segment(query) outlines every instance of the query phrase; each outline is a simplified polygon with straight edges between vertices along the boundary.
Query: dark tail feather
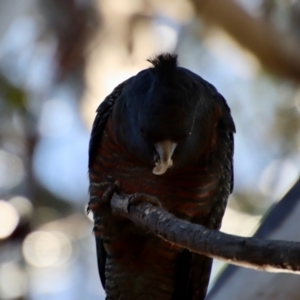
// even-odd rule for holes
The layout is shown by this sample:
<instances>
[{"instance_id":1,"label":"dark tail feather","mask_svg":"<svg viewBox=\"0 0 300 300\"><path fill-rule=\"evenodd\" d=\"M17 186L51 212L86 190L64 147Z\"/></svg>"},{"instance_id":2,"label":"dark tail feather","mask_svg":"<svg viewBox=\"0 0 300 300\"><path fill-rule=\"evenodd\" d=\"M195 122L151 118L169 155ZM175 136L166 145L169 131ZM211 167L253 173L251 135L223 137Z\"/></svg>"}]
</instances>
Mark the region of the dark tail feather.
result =
<instances>
[{"instance_id":1,"label":"dark tail feather","mask_svg":"<svg viewBox=\"0 0 300 300\"><path fill-rule=\"evenodd\" d=\"M107 255L103 245L103 242L101 238L96 237L96 249L97 253L98 269L102 285L105 290L105 267L106 257Z\"/></svg>"},{"instance_id":2,"label":"dark tail feather","mask_svg":"<svg viewBox=\"0 0 300 300\"><path fill-rule=\"evenodd\" d=\"M190 281L188 289L188 295L191 295L186 298L186 299L197 300L201 300L205 299L209 282L212 264L212 259L201 255L195 254L193 255Z\"/></svg>"},{"instance_id":3,"label":"dark tail feather","mask_svg":"<svg viewBox=\"0 0 300 300\"><path fill-rule=\"evenodd\" d=\"M212 259L198 254L193 254L186 249L179 257L177 263L176 280L176 284L174 293L171 300L204 300L207 292L207 289L210 277L212 263Z\"/></svg>"}]
</instances>

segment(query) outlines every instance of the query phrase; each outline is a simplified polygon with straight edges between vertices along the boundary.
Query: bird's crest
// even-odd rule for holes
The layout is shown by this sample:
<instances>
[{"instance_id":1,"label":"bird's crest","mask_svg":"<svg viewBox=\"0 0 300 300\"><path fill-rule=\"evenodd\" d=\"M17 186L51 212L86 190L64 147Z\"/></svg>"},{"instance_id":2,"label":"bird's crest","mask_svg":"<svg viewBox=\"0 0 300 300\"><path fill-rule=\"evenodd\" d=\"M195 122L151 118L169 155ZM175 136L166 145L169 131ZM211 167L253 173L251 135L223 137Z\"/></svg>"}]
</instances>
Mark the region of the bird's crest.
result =
<instances>
[{"instance_id":1,"label":"bird's crest","mask_svg":"<svg viewBox=\"0 0 300 300\"><path fill-rule=\"evenodd\" d=\"M177 66L177 59L178 55L177 54L163 53L161 54L156 56L152 58L147 59L147 61L151 63L154 67L155 70L157 70L158 74L164 75L168 74L168 75L172 74L175 70Z\"/></svg>"}]
</instances>

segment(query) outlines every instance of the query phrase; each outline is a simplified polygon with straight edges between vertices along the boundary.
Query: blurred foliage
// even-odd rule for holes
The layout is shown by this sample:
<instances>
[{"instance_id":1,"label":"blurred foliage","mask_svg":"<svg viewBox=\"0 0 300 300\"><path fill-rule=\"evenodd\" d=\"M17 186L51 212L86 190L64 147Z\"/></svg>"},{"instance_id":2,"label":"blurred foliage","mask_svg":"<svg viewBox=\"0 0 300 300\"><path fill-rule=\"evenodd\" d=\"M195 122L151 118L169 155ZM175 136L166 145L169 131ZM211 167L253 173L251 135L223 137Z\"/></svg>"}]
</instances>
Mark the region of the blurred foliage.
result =
<instances>
[{"instance_id":1,"label":"blurred foliage","mask_svg":"<svg viewBox=\"0 0 300 300\"><path fill-rule=\"evenodd\" d=\"M224 228L230 223L231 232L248 233L255 227L260 216L285 193L299 175L299 95L297 63L287 63L285 48L290 46L280 41L283 34L297 44L300 33L300 7L298 1L238 1L222 0L230 9L220 17L207 1L201 2L201 8L192 0L163 1L149 0L140 1L80 0L52 1L30 0L0 2L0 107L0 199L0 228L5 228L0 233L0 299L98 299L104 296L97 272L95 248L92 233L92 223L86 215L84 208L88 201L87 160L89 133L95 114L95 110L101 101L118 83L148 66L145 59L157 52L177 51L182 64L214 84L228 101L237 125L235 168L235 192L229 204L231 215L224 219ZM277 29L282 33L272 40L273 45L281 45L277 54L281 61L277 69L255 52L257 44L246 50L248 43L257 41L244 34L245 41L239 40L238 29L246 27L239 13L243 13L250 25L259 29L267 21L274 37ZM248 214L249 222L236 221L231 217L234 211L235 216ZM226 19L230 14L234 16L229 27Z\"/></svg>"},{"instance_id":2,"label":"blurred foliage","mask_svg":"<svg viewBox=\"0 0 300 300\"><path fill-rule=\"evenodd\" d=\"M15 86L8 80L4 77L0 75L0 98L1 98L8 102L8 105L12 105L16 108L24 108L26 103L26 93L21 89Z\"/></svg>"}]
</instances>

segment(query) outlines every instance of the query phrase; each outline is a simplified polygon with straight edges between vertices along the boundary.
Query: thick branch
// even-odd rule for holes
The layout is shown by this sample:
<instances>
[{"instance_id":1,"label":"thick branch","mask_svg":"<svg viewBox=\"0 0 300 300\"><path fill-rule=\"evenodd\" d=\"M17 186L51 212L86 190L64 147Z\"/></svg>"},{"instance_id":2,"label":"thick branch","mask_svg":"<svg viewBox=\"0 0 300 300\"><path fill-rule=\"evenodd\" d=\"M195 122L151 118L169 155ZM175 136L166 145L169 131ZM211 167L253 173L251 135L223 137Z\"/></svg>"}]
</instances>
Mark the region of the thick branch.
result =
<instances>
[{"instance_id":1,"label":"thick branch","mask_svg":"<svg viewBox=\"0 0 300 300\"><path fill-rule=\"evenodd\" d=\"M250 15L234 0L223 0L207 1L190 0L194 5L197 15L203 19L222 28L230 34L239 43L254 54L266 68L276 73L290 78L299 82L300 80L300 68L299 45L299 41L293 37L289 36L280 32L265 20L260 18L256 18Z\"/></svg>"},{"instance_id":2,"label":"thick branch","mask_svg":"<svg viewBox=\"0 0 300 300\"><path fill-rule=\"evenodd\" d=\"M120 215L129 219L139 226L157 235L168 242L204 255L226 261L233 264L271 272L285 272L300 273L300 243L296 242L277 241L261 240L262 239L240 237L227 234L179 219L167 212L163 209L146 202L142 202L136 205L130 205L130 195L122 195L114 194L111 203L113 213ZM153 197L149 196L149 200L153 202ZM148 195L143 195L145 200Z\"/></svg>"}]
</instances>

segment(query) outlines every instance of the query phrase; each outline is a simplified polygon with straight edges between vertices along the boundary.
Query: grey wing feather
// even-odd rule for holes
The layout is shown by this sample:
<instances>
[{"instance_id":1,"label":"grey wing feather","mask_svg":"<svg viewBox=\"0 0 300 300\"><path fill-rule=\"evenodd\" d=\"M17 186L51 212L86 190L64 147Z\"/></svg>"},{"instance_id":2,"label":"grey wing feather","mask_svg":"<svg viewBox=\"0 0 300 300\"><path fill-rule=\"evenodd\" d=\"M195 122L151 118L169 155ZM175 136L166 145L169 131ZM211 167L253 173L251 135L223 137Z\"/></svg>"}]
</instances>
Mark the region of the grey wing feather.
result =
<instances>
[{"instance_id":1,"label":"grey wing feather","mask_svg":"<svg viewBox=\"0 0 300 300\"><path fill-rule=\"evenodd\" d=\"M92 129L89 147L89 170L92 166L92 163L96 156L97 146L100 140L102 134L105 128L106 123L109 117L112 112L113 108L115 102L121 94L128 82L131 78L128 79L116 87L111 94L107 96L97 109L97 113ZM104 248L102 239L96 236L96 244L98 265L98 269L101 281L104 289L105 287L105 266L107 254Z\"/></svg>"},{"instance_id":2,"label":"grey wing feather","mask_svg":"<svg viewBox=\"0 0 300 300\"><path fill-rule=\"evenodd\" d=\"M93 124L89 146L89 167L91 167L91 164L95 156L95 152L97 148L97 145L104 129L107 121L113 109L114 104L128 83L132 78L133 78L133 76L116 87L111 94L107 96L97 109L97 114Z\"/></svg>"},{"instance_id":3,"label":"grey wing feather","mask_svg":"<svg viewBox=\"0 0 300 300\"><path fill-rule=\"evenodd\" d=\"M227 186L223 192L221 192L220 197L216 203L216 207L212 209L211 213L207 222L206 226L211 228L218 229L220 228L227 201L227 197L232 193L234 183L233 164L234 142L233 134L236 132L234 122L230 113L230 109L227 104L225 99L218 93L214 95L217 101L223 108L224 113L220 120L218 125L219 135L219 144L217 148L216 158L217 162L216 163L224 168L224 187ZM209 281L212 263L212 259L198 254L192 254L190 275L191 283L190 289L187 289L191 295L187 295L186 299L201 300L205 298L207 288ZM192 222L198 223L196 219ZM225 154L225 157L221 154Z\"/></svg>"}]
</instances>

